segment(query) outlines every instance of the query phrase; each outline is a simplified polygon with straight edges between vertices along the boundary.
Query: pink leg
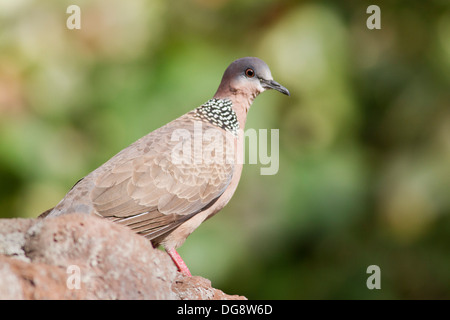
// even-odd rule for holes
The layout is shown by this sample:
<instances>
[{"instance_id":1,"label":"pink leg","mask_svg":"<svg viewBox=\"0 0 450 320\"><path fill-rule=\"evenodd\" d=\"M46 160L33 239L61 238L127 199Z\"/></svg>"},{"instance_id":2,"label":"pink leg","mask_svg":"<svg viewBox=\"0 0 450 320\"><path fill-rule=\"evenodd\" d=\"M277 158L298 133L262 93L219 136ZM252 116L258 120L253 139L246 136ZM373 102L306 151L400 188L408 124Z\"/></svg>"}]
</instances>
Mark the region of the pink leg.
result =
<instances>
[{"instance_id":1,"label":"pink leg","mask_svg":"<svg viewBox=\"0 0 450 320\"><path fill-rule=\"evenodd\" d=\"M188 268L185 263L181 257L177 252L175 249L168 249L167 252L177 267L180 272L185 276L190 277L192 276Z\"/></svg>"}]
</instances>

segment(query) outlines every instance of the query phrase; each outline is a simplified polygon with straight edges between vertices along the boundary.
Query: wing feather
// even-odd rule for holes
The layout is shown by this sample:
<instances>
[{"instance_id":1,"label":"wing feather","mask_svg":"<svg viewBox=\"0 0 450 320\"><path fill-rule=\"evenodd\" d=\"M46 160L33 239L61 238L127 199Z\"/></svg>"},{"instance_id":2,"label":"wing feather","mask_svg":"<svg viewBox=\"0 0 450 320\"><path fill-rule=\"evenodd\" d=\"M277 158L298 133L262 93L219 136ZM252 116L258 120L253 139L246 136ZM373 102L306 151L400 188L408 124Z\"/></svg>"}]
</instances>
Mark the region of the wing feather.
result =
<instances>
[{"instance_id":1,"label":"wing feather","mask_svg":"<svg viewBox=\"0 0 450 320\"><path fill-rule=\"evenodd\" d=\"M95 208L99 214L111 220L128 226L136 232L145 236L151 240L160 237L176 228L182 223L215 202L225 190L229 184L233 175L234 165L226 162L220 163L212 163L204 161L200 163L194 163L192 154L190 163L171 162L172 151L181 140L172 141L172 134L175 129L184 129L191 133L194 128L194 121L186 117L182 117L151 133L130 146L135 151L129 152L123 151L113 158L106 171L97 177L90 195ZM211 129L211 125L203 123L203 130ZM226 135L225 130L221 134Z\"/></svg>"}]
</instances>

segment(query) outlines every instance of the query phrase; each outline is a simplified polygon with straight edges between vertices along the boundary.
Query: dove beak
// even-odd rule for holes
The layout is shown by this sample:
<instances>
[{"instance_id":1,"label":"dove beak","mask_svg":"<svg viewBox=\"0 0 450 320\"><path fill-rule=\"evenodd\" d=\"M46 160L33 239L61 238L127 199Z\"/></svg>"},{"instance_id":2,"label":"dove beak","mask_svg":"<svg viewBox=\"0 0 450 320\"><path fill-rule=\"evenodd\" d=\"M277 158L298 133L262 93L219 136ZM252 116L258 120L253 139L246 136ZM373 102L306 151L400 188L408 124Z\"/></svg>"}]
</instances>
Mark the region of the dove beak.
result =
<instances>
[{"instance_id":1,"label":"dove beak","mask_svg":"<svg viewBox=\"0 0 450 320\"><path fill-rule=\"evenodd\" d=\"M263 88L268 89L273 89L278 91L288 96L290 96L290 94L289 90L277 82L273 80L270 80L260 79L261 84Z\"/></svg>"}]
</instances>

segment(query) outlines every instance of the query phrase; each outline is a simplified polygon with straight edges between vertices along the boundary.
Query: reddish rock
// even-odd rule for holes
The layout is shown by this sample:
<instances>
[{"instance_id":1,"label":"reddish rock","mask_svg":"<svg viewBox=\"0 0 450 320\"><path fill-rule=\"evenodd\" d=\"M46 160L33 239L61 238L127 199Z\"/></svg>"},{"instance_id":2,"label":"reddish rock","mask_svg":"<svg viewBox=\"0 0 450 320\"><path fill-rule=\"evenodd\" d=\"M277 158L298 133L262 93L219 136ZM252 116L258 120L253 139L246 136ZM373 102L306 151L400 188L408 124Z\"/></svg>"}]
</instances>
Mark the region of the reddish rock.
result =
<instances>
[{"instance_id":1,"label":"reddish rock","mask_svg":"<svg viewBox=\"0 0 450 320\"><path fill-rule=\"evenodd\" d=\"M194 276L192 277L180 277L176 279L172 286L173 291L175 292L180 299L185 300L247 300L245 297L237 295L227 295L222 291L211 287L211 283L209 280L199 276Z\"/></svg>"},{"instance_id":2,"label":"reddish rock","mask_svg":"<svg viewBox=\"0 0 450 320\"><path fill-rule=\"evenodd\" d=\"M227 295L219 290L212 288L209 280L199 277L185 278L178 273L172 261L165 252L153 248L150 242L126 228L103 219L81 214L71 214L54 218L42 219L0 219L0 299L208 299L245 299L244 297Z\"/></svg>"}]
</instances>

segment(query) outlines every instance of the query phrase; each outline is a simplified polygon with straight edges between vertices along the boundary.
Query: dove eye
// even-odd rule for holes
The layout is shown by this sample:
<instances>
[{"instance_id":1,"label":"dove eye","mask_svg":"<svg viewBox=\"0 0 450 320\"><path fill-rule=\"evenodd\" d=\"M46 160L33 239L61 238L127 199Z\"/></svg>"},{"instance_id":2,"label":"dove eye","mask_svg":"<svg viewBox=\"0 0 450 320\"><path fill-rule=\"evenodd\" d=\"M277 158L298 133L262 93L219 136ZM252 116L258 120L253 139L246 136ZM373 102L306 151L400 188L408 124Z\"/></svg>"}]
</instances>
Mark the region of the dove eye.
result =
<instances>
[{"instance_id":1,"label":"dove eye","mask_svg":"<svg viewBox=\"0 0 450 320\"><path fill-rule=\"evenodd\" d=\"M253 69L249 68L247 70L246 68L245 75L249 78L253 78L255 75L255 73Z\"/></svg>"}]
</instances>

